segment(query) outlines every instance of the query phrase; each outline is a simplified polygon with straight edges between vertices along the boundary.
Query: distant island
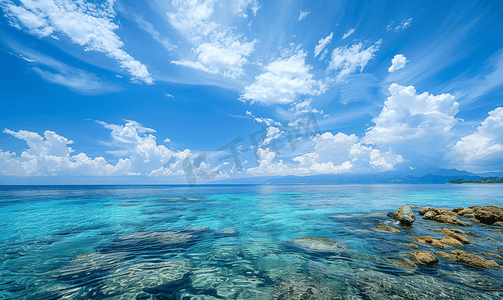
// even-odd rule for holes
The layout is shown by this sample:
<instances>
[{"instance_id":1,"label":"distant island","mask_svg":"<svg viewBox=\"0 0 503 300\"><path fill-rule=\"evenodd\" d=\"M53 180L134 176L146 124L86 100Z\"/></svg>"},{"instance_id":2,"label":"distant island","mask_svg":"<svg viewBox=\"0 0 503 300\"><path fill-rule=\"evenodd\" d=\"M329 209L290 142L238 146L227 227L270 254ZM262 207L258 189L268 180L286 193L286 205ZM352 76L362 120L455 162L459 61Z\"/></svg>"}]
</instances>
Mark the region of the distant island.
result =
<instances>
[{"instance_id":1,"label":"distant island","mask_svg":"<svg viewBox=\"0 0 503 300\"><path fill-rule=\"evenodd\" d=\"M502 178L492 177L486 177L488 178L483 178L472 180L466 180L462 178L461 179L457 178L452 180L447 183L451 184L456 184L475 183L489 183L487 184L496 183L503 183L503 176Z\"/></svg>"}]
</instances>

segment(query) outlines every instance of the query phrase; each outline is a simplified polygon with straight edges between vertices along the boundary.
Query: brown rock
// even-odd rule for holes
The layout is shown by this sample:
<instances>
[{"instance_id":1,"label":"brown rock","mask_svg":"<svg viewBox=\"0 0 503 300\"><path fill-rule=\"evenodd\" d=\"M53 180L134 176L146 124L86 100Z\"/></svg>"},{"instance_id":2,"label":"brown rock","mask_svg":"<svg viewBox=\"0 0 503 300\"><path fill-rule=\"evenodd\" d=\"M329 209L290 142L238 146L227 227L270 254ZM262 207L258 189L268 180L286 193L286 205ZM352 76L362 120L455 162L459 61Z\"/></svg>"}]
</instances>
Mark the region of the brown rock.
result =
<instances>
[{"instance_id":1,"label":"brown rock","mask_svg":"<svg viewBox=\"0 0 503 300\"><path fill-rule=\"evenodd\" d=\"M449 236L445 236L441 241L443 243L452 246L457 247L461 247L464 245L461 242L454 238Z\"/></svg>"},{"instance_id":2,"label":"brown rock","mask_svg":"<svg viewBox=\"0 0 503 300\"><path fill-rule=\"evenodd\" d=\"M474 210L469 208L465 208L467 209L464 209L460 211L457 212L458 215L464 216L466 214L473 214L474 212Z\"/></svg>"},{"instance_id":3,"label":"brown rock","mask_svg":"<svg viewBox=\"0 0 503 300\"><path fill-rule=\"evenodd\" d=\"M401 231L393 227L385 225L379 225L374 227L377 229L391 232L401 232Z\"/></svg>"},{"instance_id":4,"label":"brown rock","mask_svg":"<svg viewBox=\"0 0 503 300\"><path fill-rule=\"evenodd\" d=\"M438 259L435 255L435 254L429 251L417 251L410 254L412 255L411 260L413 261L420 264L431 266L435 265L438 261Z\"/></svg>"},{"instance_id":5,"label":"brown rock","mask_svg":"<svg viewBox=\"0 0 503 300\"><path fill-rule=\"evenodd\" d=\"M451 225L469 226L473 226L470 223L462 221L460 221L457 217L448 215L437 215L432 219L435 221L446 224Z\"/></svg>"},{"instance_id":6,"label":"brown rock","mask_svg":"<svg viewBox=\"0 0 503 300\"><path fill-rule=\"evenodd\" d=\"M453 209L452 208L452 212L457 213L460 211L461 211L465 209L461 207L457 207Z\"/></svg>"},{"instance_id":7,"label":"brown rock","mask_svg":"<svg viewBox=\"0 0 503 300\"><path fill-rule=\"evenodd\" d=\"M414 238L415 241L420 243L433 246L439 248L441 248L442 249L446 247L442 244L442 242L429 236L419 236Z\"/></svg>"},{"instance_id":8,"label":"brown rock","mask_svg":"<svg viewBox=\"0 0 503 300\"><path fill-rule=\"evenodd\" d=\"M405 243L407 244L402 244L404 245L412 248L416 248L417 250L418 246L419 245L412 243Z\"/></svg>"},{"instance_id":9,"label":"brown rock","mask_svg":"<svg viewBox=\"0 0 503 300\"><path fill-rule=\"evenodd\" d=\"M459 234L457 234L453 232L452 232L447 235L449 237L451 237L459 241L464 244L468 244L468 239L466 237Z\"/></svg>"},{"instance_id":10,"label":"brown rock","mask_svg":"<svg viewBox=\"0 0 503 300\"><path fill-rule=\"evenodd\" d=\"M429 210L431 211L427 211L423 216L423 219L430 220L432 220L437 214L437 212L435 211Z\"/></svg>"},{"instance_id":11,"label":"brown rock","mask_svg":"<svg viewBox=\"0 0 503 300\"><path fill-rule=\"evenodd\" d=\"M499 230L495 229L486 229L486 230L498 233L503 233Z\"/></svg>"},{"instance_id":12,"label":"brown rock","mask_svg":"<svg viewBox=\"0 0 503 300\"><path fill-rule=\"evenodd\" d=\"M474 214L476 219L478 219L481 223L491 225L496 222L499 222L503 221L503 208L498 207L493 205L489 206L485 206L480 208L475 209L475 210Z\"/></svg>"},{"instance_id":13,"label":"brown rock","mask_svg":"<svg viewBox=\"0 0 503 300\"><path fill-rule=\"evenodd\" d=\"M449 258L450 255L445 252L441 251L437 251L436 254L438 256L444 257L445 258Z\"/></svg>"},{"instance_id":14,"label":"brown rock","mask_svg":"<svg viewBox=\"0 0 503 300\"><path fill-rule=\"evenodd\" d=\"M481 237L475 233L471 232L467 232L466 234L472 237Z\"/></svg>"},{"instance_id":15,"label":"brown rock","mask_svg":"<svg viewBox=\"0 0 503 300\"><path fill-rule=\"evenodd\" d=\"M459 229L454 229L456 228L453 229L449 229L452 231L456 233L460 233L464 234L467 232Z\"/></svg>"},{"instance_id":16,"label":"brown rock","mask_svg":"<svg viewBox=\"0 0 503 300\"><path fill-rule=\"evenodd\" d=\"M491 247L494 249L499 250L497 251L503 252L503 249L502 249L498 247Z\"/></svg>"},{"instance_id":17,"label":"brown rock","mask_svg":"<svg viewBox=\"0 0 503 300\"><path fill-rule=\"evenodd\" d=\"M460 250L452 250L451 253L453 254L448 257L456 261L469 266L477 268L484 268L482 269L488 268L499 269L500 267L496 262L492 260L488 260L476 255Z\"/></svg>"},{"instance_id":18,"label":"brown rock","mask_svg":"<svg viewBox=\"0 0 503 300\"><path fill-rule=\"evenodd\" d=\"M501 255L493 253L485 252L480 252L477 254L480 254L492 257L494 258L503 259L503 257Z\"/></svg>"},{"instance_id":19,"label":"brown rock","mask_svg":"<svg viewBox=\"0 0 503 300\"><path fill-rule=\"evenodd\" d=\"M415 264L411 262L405 261L396 261L395 263L399 265L402 265L410 267L415 267Z\"/></svg>"},{"instance_id":20,"label":"brown rock","mask_svg":"<svg viewBox=\"0 0 503 300\"><path fill-rule=\"evenodd\" d=\"M448 229L444 228L445 229L430 229L433 231L438 233L442 233L446 235L453 232L454 231L452 231Z\"/></svg>"},{"instance_id":21,"label":"brown rock","mask_svg":"<svg viewBox=\"0 0 503 300\"><path fill-rule=\"evenodd\" d=\"M433 211L437 212L438 210L438 209L431 207L423 207L419 209L418 213L422 216L427 212L429 211Z\"/></svg>"},{"instance_id":22,"label":"brown rock","mask_svg":"<svg viewBox=\"0 0 503 300\"><path fill-rule=\"evenodd\" d=\"M492 224L494 226L498 226L503 227L503 222L502 221L498 221Z\"/></svg>"}]
</instances>

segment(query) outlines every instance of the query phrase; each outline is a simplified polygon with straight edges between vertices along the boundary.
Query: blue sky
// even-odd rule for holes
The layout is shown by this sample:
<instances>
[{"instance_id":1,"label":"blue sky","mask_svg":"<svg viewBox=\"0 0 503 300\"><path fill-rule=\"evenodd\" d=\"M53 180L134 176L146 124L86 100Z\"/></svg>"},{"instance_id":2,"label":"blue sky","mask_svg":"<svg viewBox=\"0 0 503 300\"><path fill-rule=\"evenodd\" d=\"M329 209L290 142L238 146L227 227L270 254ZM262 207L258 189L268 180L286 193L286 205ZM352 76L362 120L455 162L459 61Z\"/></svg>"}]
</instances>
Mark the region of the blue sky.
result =
<instances>
[{"instance_id":1,"label":"blue sky","mask_svg":"<svg viewBox=\"0 0 503 300\"><path fill-rule=\"evenodd\" d=\"M240 0L236 1L122 1L0 0L1 13L0 26L0 184L128 183L187 183L187 174L200 183L241 177L351 173L364 174L431 166L479 172L503 171L503 7L501 1L279 1ZM231 157L232 147L237 154Z\"/></svg>"}]
</instances>

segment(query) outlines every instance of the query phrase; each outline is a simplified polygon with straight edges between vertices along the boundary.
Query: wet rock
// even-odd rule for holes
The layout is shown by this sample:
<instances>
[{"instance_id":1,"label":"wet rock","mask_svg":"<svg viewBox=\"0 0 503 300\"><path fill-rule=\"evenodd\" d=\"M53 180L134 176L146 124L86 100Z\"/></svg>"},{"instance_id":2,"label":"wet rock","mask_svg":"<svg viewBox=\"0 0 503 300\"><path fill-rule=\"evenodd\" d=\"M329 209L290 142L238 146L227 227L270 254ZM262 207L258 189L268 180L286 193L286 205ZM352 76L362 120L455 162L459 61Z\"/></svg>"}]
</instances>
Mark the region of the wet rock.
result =
<instances>
[{"instance_id":1,"label":"wet rock","mask_svg":"<svg viewBox=\"0 0 503 300\"><path fill-rule=\"evenodd\" d=\"M412 248L416 248L417 250L418 246L419 245L412 243L405 243L407 244L402 244L404 245Z\"/></svg>"},{"instance_id":2,"label":"wet rock","mask_svg":"<svg viewBox=\"0 0 503 300\"><path fill-rule=\"evenodd\" d=\"M136 296L136 300L146 300L151 299L151 296L149 294L141 293L143 294L139 294Z\"/></svg>"},{"instance_id":3,"label":"wet rock","mask_svg":"<svg viewBox=\"0 0 503 300\"><path fill-rule=\"evenodd\" d=\"M418 211L421 216L423 216L426 212L431 211L435 211L436 213L437 209L436 208L430 207L423 207L418 210L420 211Z\"/></svg>"},{"instance_id":4,"label":"wet rock","mask_svg":"<svg viewBox=\"0 0 503 300\"><path fill-rule=\"evenodd\" d=\"M481 223L491 225L495 223L496 222L502 222L503 220L503 208L501 208L497 206L492 205L490 206L486 206L475 209L474 215L476 219L480 221Z\"/></svg>"},{"instance_id":5,"label":"wet rock","mask_svg":"<svg viewBox=\"0 0 503 300\"><path fill-rule=\"evenodd\" d=\"M410 267L415 267L415 264L411 262L405 261L396 261L395 263L399 265L402 265Z\"/></svg>"},{"instance_id":6,"label":"wet rock","mask_svg":"<svg viewBox=\"0 0 503 300\"><path fill-rule=\"evenodd\" d=\"M397 210L397 211L395 215L395 219L401 223L402 225L409 226L416 220L415 216L410 206L406 205L401 207Z\"/></svg>"},{"instance_id":7,"label":"wet rock","mask_svg":"<svg viewBox=\"0 0 503 300\"><path fill-rule=\"evenodd\" d=\"M419 236L414 238L414 241L424 244L433 246L441 249L445 248L445 247L440 240L435 239L429 236Z\"/></svg>"},{"instance_id":8,"label":"wet rock","mask_svg":"<svg viewBox=\"0 0 503 300\"><path fill-rule=\"evenodd\" d=\"M457 213L460 211L461 211L465 208L459 207L457 207L453 209L452 208L452 212Z\"/></svg>"},{"instance_id":9,"label":"wet rock","mask_svg":"<svg viewBox=\"0 0 503 300\"><path fill-rule=\"evenodd\" d=\"M477 234L472 232L469 232L465 233L469 236L474 237L481 237Z\"/></svg>"},{"instance_id":10,"label":"wet rock","mask_svg":"<svg viewBox=\"0 0 503 300\"><path fill-rule=\"evenodd\" d=\"M378 225L380 226L375 226L376 229L392 232L401 232L401 231L393 227L385 225Z\"/></svg>"},{"instance_id":11,"label":"wet rock","mask_svg":"<svg viewBox=\"0 0 503 300\"><path fill-rule=\"evenodd\" d=\"M493 253L485 252L480 252L477 254L480 254L492 257L494 258L503 259L503 257L501 255Z\"/></svg>"},{"instance_id":12,"label":"wet rock","mask_svg":"<svg viewBox=\"0 0 503 300\"><path fill-rule=\"evenodd\" d=\"M441 251L437 251L435 254L438 256L446 258L449 258L449 254L445 252Z\"/></svg>"},{"instance_id":13,"label":"wet rock","mask_svg":"<svg viewBox=\"0 0 503 300\"><path fill-rule=\"evenodd\" d=\"M499 250L497 251L503 252L503 249L502 249L498 247L491 247L494 249Z\"/></svg>"},{"instance_id":14,"label":"wet rock","mask_svg":"<svg viewBox=\"0 0 503 300\"><path fill-rule=\"evenodd\" d=\"M435 211L430 211L426 212L423 216L423 219L429 220L433 220L433 219L437 214L437 212Z\"/></svg>"},{"instance_id":15,"label":"wet rock","mask_svg":"<svg viewBox=\"0 0 503 300\"><path fill-rule=\"evenodd\" d=\"M441 214L443 215L437 215L433 217L433 220L438 222L450 225L468 226L472 226L471 224L467 222L461 221L456 217L455 216L447 215Z\"/></svg>"},{"instance_id":16,"label":"wet rock","mask_svg":"<svg viewBox=\"0 0 503 300\"><path fill-rule=\"evenodd\" d=\"M296 248L309 252L328 253L337 252L341 250L346 249L345 245L339 242L336 242L333 240L325 238L317 238L303 237L305 238L291 240L287 245Z\"/></svg>"},{"instance_id":17,"label":"wet rock","mask_svg":"<svg viewBox=\"0 0 503 300\"><path fill-rule=\"evenodd\" d=\"M498 233L503 233L499 230L495 229L486 229L486 230Z\"/></svg>"},{"instance_id":18,"label":"wet rock","mask_svg":"<svg viewBox=\"0 0 503 300\"><path fill-rule=\"evenodd\" d=\"M429 251L417 251L410 254L412 255L411 260L417 263L424 265L432 266L438 263L438 259L435 255L435 254Z\"/></svg>"},{"instance_id":19,"label":"wet rock","mask_svg":"<svg viewBox=\"0 0 503 300\"><path fill-rule=\"evenodd\" d=\"M460 250L452 250L451 253L452 253L448 258L452 259L458 262L472 267L485 269L486 268L499 269L500 267L496 262L492 260L488 260L476 255Z\"/></svg>"},{"instance_id":20,"label":"wet rock","mask_svg":"<svg viewBox=\"0 0 503 300\"><path fill-rule=\"evenodd\" d=\"M391 212L388 212L387 214L387 218L388 217L392 219L395 219L395 213Z\"/></svg>"},{"instance_id":21,"label":"wet rock","mask_svg":"<svg viewBox=\"0 0 503 300\"><path fill-rule=\"evenodd\" d=\"M463 216L467 214L473 214L474 212L474 210L469 208L465 208L467 209L464 209L460 211L457 212L458 215Z\"/></svg>"},{"instance_id":22,"label":"wet rock","mask_svg":"<svg viewBox=\"0 0 503 300\"><path fill-rule=\"evenodd\" d=\"M461 247L464 245L461 242L456 239L449 236L445 236L441 241L444 245L445 244L456 247Z\"/></svg>"}]
</instances>

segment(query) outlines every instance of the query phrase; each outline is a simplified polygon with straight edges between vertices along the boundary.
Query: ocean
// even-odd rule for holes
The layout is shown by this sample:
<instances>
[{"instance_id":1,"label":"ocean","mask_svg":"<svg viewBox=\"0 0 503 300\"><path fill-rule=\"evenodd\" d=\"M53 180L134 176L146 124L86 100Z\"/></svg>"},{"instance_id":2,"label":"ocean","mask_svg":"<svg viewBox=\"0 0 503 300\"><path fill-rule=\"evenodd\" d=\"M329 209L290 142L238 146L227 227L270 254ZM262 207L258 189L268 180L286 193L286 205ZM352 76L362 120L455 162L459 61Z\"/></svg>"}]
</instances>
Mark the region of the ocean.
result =
<instances>
[{"instance_id":1,"label":"ocean","mask_svg":"<svg viewBox=\"0 0 503 300\"><path fill-rule=\"evenodd\" d=\"M0 186L0 299L341 299L503 299L503 269L476 269L442 257L436 266L426 266L410 262L411 252L420 250L439 251L432 246L420 244L418 250L405 246L416 236L427 235L440 239L445 235L431 231L451 226L421 219L417 210L423 206L451 208L478 205L503 205L503 185L469 184L457 185L385 184L379 185L294 185L276 186L230 185L189 187L185 186ZM462 228L480 237L468 236L470 243L462 247L467 251L501 253L493 247L503 247L503 234L489 229L500 229L493 226L473 226ZM395 211L403 205L413 205L416 221L411 228L402 228L384 213ZM376 225L390 225L402 231L397 233L375 229ZM503 259L490 258L502 265Z\"/></svg>"}]
</instances>

